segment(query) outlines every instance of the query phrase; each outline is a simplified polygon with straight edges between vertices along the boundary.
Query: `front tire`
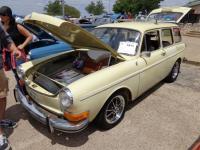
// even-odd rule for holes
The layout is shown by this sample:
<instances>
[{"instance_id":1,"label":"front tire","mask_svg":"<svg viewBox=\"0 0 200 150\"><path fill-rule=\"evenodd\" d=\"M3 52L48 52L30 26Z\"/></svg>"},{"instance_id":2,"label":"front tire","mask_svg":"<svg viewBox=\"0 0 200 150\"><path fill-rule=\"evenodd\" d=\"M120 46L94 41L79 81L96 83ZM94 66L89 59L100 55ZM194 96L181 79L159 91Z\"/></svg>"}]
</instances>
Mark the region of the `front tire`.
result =
<instances>
[{"instance_id":1,"label":"front tire","mask_svg":"<svg viewBox=\"0 0 200 150\"><path fill-rule=\"evenodd\" d=\"M170 83L174 82L177 78L179 74L180 70L180 62L178 61L177 60L173 67L170 73L166 78L165 81L168 83Z\"/></svg>"},{"instance_id":2,"label":"front tire","mask_svg":"<svg viewBox=\"0 0 200 150\"><path fill-rule=\"evenodd\" d=\"M102 129L107 130L114 127L115 126L123 119L125 112L126 105L127 101L127 95L122 92L117 92L109 98L107 102L105 103L98 116L97 115L97 120L96 122L98 126Z\"/></svg>"}]
</instances>

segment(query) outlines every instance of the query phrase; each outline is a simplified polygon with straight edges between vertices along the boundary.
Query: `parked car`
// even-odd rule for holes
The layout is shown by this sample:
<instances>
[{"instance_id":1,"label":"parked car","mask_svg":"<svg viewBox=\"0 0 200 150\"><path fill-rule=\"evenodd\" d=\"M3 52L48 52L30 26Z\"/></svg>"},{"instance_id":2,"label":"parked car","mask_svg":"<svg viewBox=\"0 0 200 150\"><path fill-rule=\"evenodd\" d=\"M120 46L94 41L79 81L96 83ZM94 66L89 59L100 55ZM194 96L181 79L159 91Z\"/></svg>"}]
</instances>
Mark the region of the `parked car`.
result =
<instances>
[{"instance_id":1,"label":"parked car","mask_svg":"<svg viewBox=\"0 0 200 150\"><path fill-rule=\"evenodd\" d=\"M21 24L22 25L34 35L34 39L32 43L31 43L25 48L27 51L27 58L30 60L36 59L51 55L69 50L70 48L71 50L71 46L65 42L62 41L58 39L49 33L44 30L40 28L35 25L29 23L23 22L19 24Z\"/></svg>"},{"instance_id":2,"label":"parked car","mask_svg":"<svg viewBox=\"0 0 200 150\"><path fill-rule=\"evenodd\" d=\"M22 25L27 29L34 35L35 39L32 43L27 46L26 48L28 51L28 57L27 55L28 60L32 60L41 58L47 56L66 51L72 49L71 45L67 43L60 40L54 36L44 30L40 28L35 25L29 23L23 22ZM96 25L84 24L80 24L81 27L88 31L92 31L92 30L95 26Z\"/></svg>"},{"instance_id":3,"label":"parked car","mask_svg":"<svg viewBox=\"0 0 200 150\"><path fill-rule=\"evenodd\" d=\"M51 131L58 130L70 133L78 132L86 128L89 123L95 120L100 127L104 129L110 129L119 123L122 119L129 101L135 100L139 96L162 80L169 82L173 82L177 79L182 61L184 56L184 51L185 45L182 41L179 28L176 24L168 23L149 23L139 22L141 23L131 22L119 23L102 25L93 30L92 34L69 22L53 18L49 16L41 14L33 13L26 21L34 24L51 32L63 40L71 44L73 49L64 53L28 62L18 67L17 71L20 78L25 84L27 95L23 95L21 91L16 87L15 92L15 97L30 114L39 121L48 126Z\"/></svg>"},{"instance_id":4,"label":"parked car","mask_svg":"<svg viewBox=\"0 0 200 150\"><path fill-rule=\"evenodd\" d=\"M93 32L92 31L96 26L97 25L91 24L75 24L77 25L89 32Z\"/></svg>"},{"instance_id":5,"label":"parked car","mask_svg":"<svg viewBox=\"0 0 200 150\"><path fill-rule=\"evenodd\" d=\"M36 48L32 48L29 52L27 58L29 59L27 60L32 60L37 59L51 55L62 52L66 51L71 49L71 46L62 41L58 40L57 41L53 41L46 39L45 40L41 40L37 42L32 43L31 45L35 47ZM36 46L39 45L39 47Z\"/></svg>"}]
</instances>

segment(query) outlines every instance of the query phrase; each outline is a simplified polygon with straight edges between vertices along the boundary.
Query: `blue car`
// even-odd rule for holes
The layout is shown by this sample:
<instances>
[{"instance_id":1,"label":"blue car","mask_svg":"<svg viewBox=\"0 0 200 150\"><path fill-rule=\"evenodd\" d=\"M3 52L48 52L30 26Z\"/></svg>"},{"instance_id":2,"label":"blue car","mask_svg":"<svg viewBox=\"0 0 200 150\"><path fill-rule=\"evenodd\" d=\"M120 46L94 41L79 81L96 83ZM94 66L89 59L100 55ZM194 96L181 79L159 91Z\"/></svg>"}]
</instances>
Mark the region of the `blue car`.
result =
<instances>
[{"instance_id":1,"label":"blue car","mask_svg":"<svg viewBox=\"0 0 200 150\"><path fill-rule=\"evenodd\" d=\"M71 47L71 46L61 41L53 41L55 42L49 41L39 41L36 43L40 45L40 47L34 48L29 51L27 58L30 60L36 59L50 55L66 51L67 50L73 49ZM34 44L36 44L35 42ZM44 46L41 46L42 45Z\"/></svg>"},{"instance_id":2,"label":"blue car","mask_svg":"<svg viewBox=\"0 0 200 150\"><path fill-rule=\"evenodd\" d=\"M23 22L22 25L33 34L35 38L33 42L29 44L26 48L28 56L27 54L28 61L29 60L37 59L39 58L54 54L62 52L69 50L73 49L72 48L70 45L64 42L59 40L53 36L42 29L32 24L27 23ZM96 25L88 24L77 24L81 27L90 32L92 31L95 26Z\"/></svg>"},{"instance_id":3,"label":"blue car","mask_svg":"<svg viewBox=\"0 0 200 150\"><path fill-rule=\"evenodd\" d=\"M27 23L23 22L22 25L34 35L34 41L28 45L25 49L26 49L27 57L30 60L36 59L50 55L55 54L57 53L66 51L72 49L70 45L64 42L59 40L53 36L49 33L48 33L40 28L34 25Z\"/></svg>"}]
</instances>

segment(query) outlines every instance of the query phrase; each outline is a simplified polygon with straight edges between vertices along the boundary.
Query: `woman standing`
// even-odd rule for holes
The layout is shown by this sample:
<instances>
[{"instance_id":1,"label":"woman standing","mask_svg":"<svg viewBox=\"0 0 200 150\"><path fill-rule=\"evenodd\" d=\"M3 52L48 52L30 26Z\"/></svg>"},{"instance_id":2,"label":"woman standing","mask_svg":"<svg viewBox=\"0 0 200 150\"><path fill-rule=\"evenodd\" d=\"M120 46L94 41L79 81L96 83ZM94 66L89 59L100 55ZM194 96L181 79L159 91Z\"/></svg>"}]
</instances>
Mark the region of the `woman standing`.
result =
<instances>
[{"instance_id":1,"label":"woman standing","mask_svg":"<svg viewBox=\"0 0 200 150\"><path fill-rule=\"evenodd\" d=\"M31 33L21 25L16 23L15 20L15 19L12 15L12 10L7 6L2 6L0 9L0 15L1 21L4 27L4 29L10 36L17 47L21 52L21 54L22 54L20 59L16 59L16 55L15 57L10 51L5 48L4 47L3 54L4 69L8 71L8 70L12 69L13 72L15 76L17 83L22 90L23 92L23 87L20 82L19 78L17 74L16 67L22 63L24 63L26 60L26 56L24 48L32 41L32 37L33 38Z\"/></svg>"},{"instance_id":2,"label":"woman standing","mask_svg":"<svg viewBox=\"0 0 200 150\"><path fill-rule=\"evenodd\" d=\"M24 48L32 41L32 34L26 29L21 25L16 23L15 20L15 19L12 15L12 9L7 6L2 6L0 9L0 15L1 21L3 25L5 30L10 36L17 47L22 53L22 57L24 62L26 59ZM19 61L20 60L16 61L15 56L14 56L8 51L4 50L4 61L6 65L4 66L6 67L5 70L9 70L11 67L13 71L18 82L18 78L16 72L16 68L18 64L19 66Z\"/></svg>"}]
</instances>

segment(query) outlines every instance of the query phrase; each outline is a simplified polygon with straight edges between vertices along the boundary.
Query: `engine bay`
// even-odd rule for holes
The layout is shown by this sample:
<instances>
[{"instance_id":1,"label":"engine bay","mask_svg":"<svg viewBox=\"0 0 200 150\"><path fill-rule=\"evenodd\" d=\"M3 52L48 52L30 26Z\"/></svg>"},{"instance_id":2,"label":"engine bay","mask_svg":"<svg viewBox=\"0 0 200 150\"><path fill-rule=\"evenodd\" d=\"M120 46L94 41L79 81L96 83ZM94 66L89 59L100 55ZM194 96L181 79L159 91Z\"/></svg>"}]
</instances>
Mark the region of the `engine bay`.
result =
<instances>
[{"instance_id":1,"label":"engine bay","mask_svg":"<svg viewBox=\"0 0 200 150\"><path fill-rule=\"evenodd\" d=\"M88 51L73 51L64 55L60 55L45 63L41 64L33 75L33 81L52 93L56 93L60 88L59 84L57 83L60 83L65 86L66 86L75 81L85 76L102 69L114 64L115 64L121 60L116 61L116 59L112 57L110 52L98 50L90 50ZM44 78L46 78L44 83ZM56 81L55 83L52 81ZM56 85L52 85L53 83ZM51 81L51 85L48 84L50 84Z\"/></svg>"}]
</instances>

